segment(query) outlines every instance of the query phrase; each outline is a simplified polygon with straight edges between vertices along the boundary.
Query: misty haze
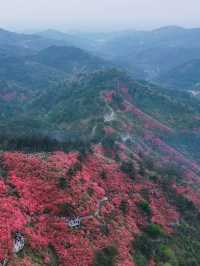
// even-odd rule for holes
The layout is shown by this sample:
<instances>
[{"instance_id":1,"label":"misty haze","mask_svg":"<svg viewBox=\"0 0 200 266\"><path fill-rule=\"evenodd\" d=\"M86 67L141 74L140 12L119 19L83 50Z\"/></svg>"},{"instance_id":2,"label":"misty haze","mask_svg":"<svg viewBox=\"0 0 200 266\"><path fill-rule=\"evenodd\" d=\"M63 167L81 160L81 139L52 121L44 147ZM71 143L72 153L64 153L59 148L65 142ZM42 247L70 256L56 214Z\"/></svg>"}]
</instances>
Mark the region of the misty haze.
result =
<instances>
[{"instance_id":1,"label":"misty haze","mask_svg":"<svg viewBox=\"0 0 200 266\"><path fill-rule=\"evenodd\" d=\"M196 0L171 0L167 1L153 0L61 0L57 1L37 0L33 1L17 0L0 1L0 266L200 266L200 260L200 20L200 2Z\"/></svg>"}]
</instances>

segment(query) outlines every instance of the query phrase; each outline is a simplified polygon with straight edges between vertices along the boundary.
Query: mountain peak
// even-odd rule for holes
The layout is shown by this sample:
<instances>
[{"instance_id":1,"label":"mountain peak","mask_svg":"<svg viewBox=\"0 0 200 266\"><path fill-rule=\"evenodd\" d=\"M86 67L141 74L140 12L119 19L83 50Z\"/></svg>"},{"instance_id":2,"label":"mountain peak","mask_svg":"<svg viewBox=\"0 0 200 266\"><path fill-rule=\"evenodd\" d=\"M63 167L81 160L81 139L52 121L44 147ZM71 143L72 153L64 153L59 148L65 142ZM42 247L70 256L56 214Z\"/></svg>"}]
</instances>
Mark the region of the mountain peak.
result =
<instances>
[{"instance_id":1,"label":"mountain peak","mask_svg":"<svg viewBox=\"0 0 200 266\"><path fill-rule=\"evenodd\" d=\"M155 32L169 32L178 31L182 31L186 29L183 27L178 26L174 25L168 25L170 26L166 26L158 28L152 31Z\"/></svg>"}]
</instances>

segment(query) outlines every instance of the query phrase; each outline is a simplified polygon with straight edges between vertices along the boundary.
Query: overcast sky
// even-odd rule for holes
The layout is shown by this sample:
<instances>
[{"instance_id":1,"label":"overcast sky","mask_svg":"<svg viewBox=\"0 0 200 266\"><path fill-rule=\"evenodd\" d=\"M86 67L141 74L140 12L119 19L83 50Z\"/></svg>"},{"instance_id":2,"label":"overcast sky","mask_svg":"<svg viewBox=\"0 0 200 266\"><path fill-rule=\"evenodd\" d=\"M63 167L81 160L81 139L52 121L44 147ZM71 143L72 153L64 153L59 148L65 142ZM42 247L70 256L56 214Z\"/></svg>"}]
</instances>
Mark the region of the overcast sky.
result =
<instances>
[{"instance_id":1,"label":"overcast sky","mask_svg":"<svg viewBox=\"0 0 200 266\"><path fill-rule=\"evenodd\" d=\"M189 27L200 27L200 0L0 0L0 27L2 28L22 30L33 29L39 29L52 28L64 30L101 30L134 29L149 29L166 25L177 25Z\"/></svg>"}]
</instances>

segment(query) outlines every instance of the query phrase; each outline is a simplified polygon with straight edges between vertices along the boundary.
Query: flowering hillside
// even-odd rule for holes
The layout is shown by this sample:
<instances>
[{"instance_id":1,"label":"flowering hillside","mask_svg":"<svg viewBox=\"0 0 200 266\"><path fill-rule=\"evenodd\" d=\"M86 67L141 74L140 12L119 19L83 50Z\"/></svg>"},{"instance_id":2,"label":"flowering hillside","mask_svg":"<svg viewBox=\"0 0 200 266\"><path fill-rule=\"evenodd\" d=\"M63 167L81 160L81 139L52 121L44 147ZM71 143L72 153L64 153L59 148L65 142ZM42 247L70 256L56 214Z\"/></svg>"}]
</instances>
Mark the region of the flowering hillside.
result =
<instances>
[{"instance_id":1,"label":"flowering hillside","mask_svg":"<svg viewBox=\"0 0 200 266\"><path fill-rule=\"evenodd\" d=\"M0 226L0 257L1 261L8 259L9 265L70 265L74 266L101 265L152 265L174 259L178 263L173 265L179 265L179 252L185 252L187 256L192 257L186 250L182 250L179 241L179 232L188 223L185 212L191 209L184 210L175 202L175 198L181 196L198 211L200 198L191 188L172 182L166 184L163 175L145 166L143 170L143 159L133 152L134 159L115 160L117 148L120 155L125 155L123 144L113 150L113 154L108 157L106 148L96 144L89 153L83 157L77 152L66 153L62 152L56 152L52 154L37 154L33 155L15 152L6 152L1 155L0 202L1 221ZM13 255L13 242L16 232L21 232L25 240L24 248L17 254ZM159 246L160 251L164 255L145 250L152 248L154 244ZM152 246L147 247L141 242L144 237L153 242ZM73 227L69 222L76 218L80 218L80 224ZM165 248L171 250L174 246L173 255L165 255ZM195 260L199 263L198 253ZM196 249L195 238L199 236L193 236ZM139 254L144 249L143 255ZM198 229L194 225L194 231ZM172 193L173 197L168 196Z\"/></svg>"},{"instance_id":2,"label":"flowering hillside","mask_svg":"<svg viewBox=\"0 0 200 266\"><path fill-rule=\"evenodd\" d=\"M183 266L200 265L200 195L200 169L198 157L199 149L191 146L194 134L198 141L199 118L199 103L189 99L189 103L193 103L193 109L186 102L185 96L181 94L181 103L174 99L170 92L166 92L150 84L131 80L124 74L112 70L82 77L77 82L59 85L41 93L32 99L26 99L23 115L18 113L17 120L6 120L3 125L16 125L15 131L4 134L1 139L0 173L0 262L4 265L19 266L38 265L85 266L156 266ZM0 100L12 102L14 98L3 95ZM181 139L174 143L177 136ZM182 138L184 132L186 139Z\"/></svg>"}]
</instances>

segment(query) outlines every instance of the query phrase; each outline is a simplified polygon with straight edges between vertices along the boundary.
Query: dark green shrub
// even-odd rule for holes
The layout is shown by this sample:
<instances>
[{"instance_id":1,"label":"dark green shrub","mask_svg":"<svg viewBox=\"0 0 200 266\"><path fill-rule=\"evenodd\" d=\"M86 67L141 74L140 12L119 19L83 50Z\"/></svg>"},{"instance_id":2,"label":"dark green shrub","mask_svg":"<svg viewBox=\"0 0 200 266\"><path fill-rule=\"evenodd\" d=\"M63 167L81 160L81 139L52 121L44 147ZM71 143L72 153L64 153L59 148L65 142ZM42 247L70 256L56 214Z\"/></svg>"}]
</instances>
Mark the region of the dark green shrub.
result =
<instances>
[{"instance_id":1,"label":"dark green shrub","mask_svg":"<svg viewBox=\"0 0 200 266\"><path fill-rule=\"evenodd\" d=\"M124 200L122 200L120 204L119 209L122 211L124 215L128 212L129 206L128 202Z\"/></svg>"},{"instance_id":2,"label":"dark green shrub","mask_svg":"<svg viewBox=\"0 0 200 266\"><path fill-rule=\"evenodd\" d=\"M160 237L164 235L164 232L160 225L156 224L151 224L147 227L146 232L149 236L149 237L153 238L157 238Z\"/></svg>"},{"instance_id":3,"label":"dark green shrub","mask_svg":"<svg viewBox=\"0 0 200 266\"><path fill-rule=\"evenodd\" d=\"M151 181L156 182L158 181L158 177L155 175L150 175L149 178Z\"/></svg>"},{"instance_id":4,"label":"dark green shrub","mask_svg":"<svg viewBox=\"0 0 200 266\"><path fill-rule=\"evenodd\" d=\"M118 253L116 248L114 246L110 246L96 252L95 256L95 260L93 264L93 266L114 266L115 264L115 260Z\"/></svg>"},{"instance_id":5,"label":"dark green shrub","mask_svg":"<svg viewBox=\"0 0 200 266\"><path fill-rule=\"evenodd\" d=\"M75 176L78 171L80 171L82 167L80 163L77 163L73 165L68 171L67 175L70 177L71 177Z\"/></svg>"},{"instance_id":6,"label":"dark green shrub","mask_svg":"<svg viewBox=\"0 0 200 266\"><path fill-rule=\"evenodd\" d=\"M128 161L124 161L123 163L122 161L121 168L120 166L121 171L130 176L131 176L132 179L134 179L136 174L136 172L132 162Z\"/></svg>"},{"instance_id":7,"label":"dark green shrub","mask_svg":"<svg viewBox=\"0 0 200 266\"><path fill-rule=\"evenodd\" d=\"M149 157L145 157L143 160L143 161L145 168L150 169L148 170L153 170L154 168L154 162L153 158Z\"/></svg>"},{"instance_id":8,"label":"dark green shrub","mask_svg":"<svg viewBox=\"0 0 200 266\"><path fill-rule=\"evenodd\" d=\"M7 173L5 169L4 171L4 169L0 167L0 176L4 178L8 177L7 176Z\"/></svg>"},{"instance_id":9,"label":"dark green shrub","mask_svg":"<svg viewBox=\"0 0 200 266\"><path fill-rule=\"evenodd\" d=\"M67 180L63 177L60 177L59 180L59 187L63 190L67 188L68 184Z\"/></svg>"},{"instance_id":10,"label":"dark green shrub","mask_svg":"<svg viewBox=\"0 0 200 266\"><path fill-rule=\"evenodd\" d=\"M102 141L102 145L106 148L111 149L115 149L116 148L115 141L115 136L111 135L109 136L105 136L103 140Z\"/></svg>"},{"instance_id":11,"label":"dark green shrub","mask_svg":"<svg viewBox=\"0 0 200 266\"><path fill-rule=\"evenodd\" d=\"M170 263L171 263L175 266L177 265L176 257L174 251L168 246L164 244L163 244L161 245L160 245L158 253L159 260L163 262Z\"/></svg>"},{"instance_id":12,"label":"dark green shrub","mask_svg":"<svg viewBox=\"0 0 200 266\"><path fill-rule=\"evenodd\" d=\"M59 210L60 208L59 214L60 216L65 217L72 217L76 215L74 207L70 204L68 203L64 203L60 205L59 206Z\"/></svg>"},{"instance_id":13,"label":"dark green shrub","mask_svg":"<svg viewBox=\"0 0 200 266\"><path fill-rule=\"evenodd\" d=\"M151 239L147 236L149 235L143 234L137 238L135 242L133 242L133 250L136 250L136 255L138 254L142 254L144 256L148 259L152 256L153 247L152 246Z\"/></svg>"},{"instance_id":14,"label":"dark green shrub","mask_svg":"<svg viewBox=\"0 0 200 266\"><path fill-rule=\"evenodd\" d=\"M146 173L145 168L143 163L140 163L140 165L139 174L143 177L144 177Z\"/></svg>"},{"instance_id":15,"label":"dark green shrub","mask_svg":"<svg viewBox=\"0 0 200 266\"><path fill-rule=\"evenodd\" d=\"M109 229L109 228L107 224L101 224L100 226L100 230L103 235L108 236L110 232Z\"/></svg>"},{"instance_id":16,"label":"dark green shrub","mask_svg":"<svg viewBox=\"0 0 200 266\"><path fill-rule=\"evenodd\" d=\"M147 266L148 265L148 261L146 257L142 254L141 253L137 253L134 257L134 260L137 266Z\"/></svg>"},{"instance_id":17,"label":"dark green shrub","mask_svg":"<svg viewBox=\"0 0 200 266\"><path fill-rule=\"evenodd\" d=\"M103 170L100 175L103 180L107 179L107 173Z\"/></svg>"},{"instance_id":18,"label":"dark green shrub","mask_svg":"<svg viewBox=\"0 0 200 266\"><path fill-rule=\"evenodd\" d=\"M142 201L138 203L138 207L144 212L148 215L152 214L151 213L151 209L147 201Z\"/></svg>"},{"instance_id":19,"label":"dark green shrub","mask_svg":"<svg viewBox=\"0 0 200 266\"><path fill-rule=\"evenodd\" d=\"M89 187L87 190L87 192L90 197L94 194L94 190L93 189Z\"/></svg>"}]
</instances>

